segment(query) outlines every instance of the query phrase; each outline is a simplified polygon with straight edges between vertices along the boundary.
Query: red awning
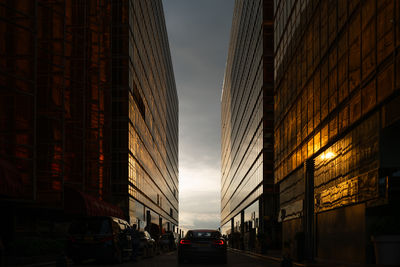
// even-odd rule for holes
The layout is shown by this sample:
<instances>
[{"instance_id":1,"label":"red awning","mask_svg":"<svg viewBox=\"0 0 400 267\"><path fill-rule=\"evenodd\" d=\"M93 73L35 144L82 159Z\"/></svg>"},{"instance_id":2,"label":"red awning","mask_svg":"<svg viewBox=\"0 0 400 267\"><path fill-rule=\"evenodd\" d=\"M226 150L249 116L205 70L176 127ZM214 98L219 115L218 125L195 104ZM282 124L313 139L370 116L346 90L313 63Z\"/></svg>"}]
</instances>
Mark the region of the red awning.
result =
<instances>
[{"instance_id":1,"label":"red awning","mask_svg":"<svg viewBox=\"0 0 400 267\"><path fill-rule=\"evenodd\" d=\"M104 201L98 199L92 196L74 189L66 187L65 190L65 212L68 213L83 216L111 216L124 219L124 215L122 209L117 206L111 204Z\"/></svg>"},{"instance_id":2,"label":"red awning","mask_svg":"<svg viewBox=\"0 0 400 267\"><path fill-rule=\"evenodd\" d=\"M10 197L21 197L23 194L23 186L21 176L18 170L13 165L6 161L0 159L0 195Z\"/></svg>"}]
</instances>

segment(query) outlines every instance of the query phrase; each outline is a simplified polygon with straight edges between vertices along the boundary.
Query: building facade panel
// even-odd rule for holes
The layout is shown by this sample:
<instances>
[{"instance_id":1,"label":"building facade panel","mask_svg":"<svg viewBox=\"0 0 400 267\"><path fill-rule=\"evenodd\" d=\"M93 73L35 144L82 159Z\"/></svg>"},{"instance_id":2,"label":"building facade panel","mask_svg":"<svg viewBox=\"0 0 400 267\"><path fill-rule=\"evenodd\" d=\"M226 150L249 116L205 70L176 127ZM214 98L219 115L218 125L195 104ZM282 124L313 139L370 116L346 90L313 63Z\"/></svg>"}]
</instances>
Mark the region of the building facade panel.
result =
<instances>
[{"instance_id":1,"label":"building facade panel","mask_svg":"<svg viewBox=\"0 0 400 267\"><path fill-rule=\"evenodd\" d=\"M160 226L165 225L171 230L178 225L179 214L178 207L178 102L161 1L138 1L115 1L112 7L119 11L114 13L113 34L113 41L118 43L122 40L124 44L121 51L115 51L114 57L116 70L113 77L120 78L118 69L122 68L128 72L122 78L121 83L113 83L113 101L115 109L113 109L113 128L117 133L117 145L121 140L122 150L117 147L113 147L113 162L115 166L112 177L115 188L113 195L114 199L124 207L132 223L137 223L141 226L151 222ZM147 212L137 211L137 206L143 206Z\"/></svg>"},{"instance_id":2,"label":"building facade panel","mask_svg":"<svg viewBox=\"0 0 400 267\"><path fill-rule=\"evenodd\" d=\"M65 224L77 216L111 215L125 218L132 223L138 223L143 230L150 222L165 230L176 230L179 215L178 210L178 101L162 5L161 1L118 0L114 1L92 0L85 1L75 0L29 0L7 1L0 1L0 205L10 219L1 221L1 235L6 247L19 238L38 234L31 239L66 233L53 233L54 229L67 229ZM90 207L90 203L81 203L80 207L71 207L69 200L75 195L94 205L103 205L108 208Z\"/></svg>"},{"instance_id":3,"label":"building facade panel","mask_svg":"<svg viewBox=\"0 0 400 267\"><path fill-rule=\"evenodd\" d=\"M271 128L266 128L270 118L266 112L269 107L265 100L273 102L273 98L266 98L273 93L273 65L267 63L268 59L272 64L273 38L267 34L272 31L272 9L270 13L266 11L272 5L272 1L240 1L235 2L231 33L231 37L221 99L221 152L221 227L224 234L230 234L232 239L232 246L245 249L255 249L255 235L265 230L261 225L264 218L264 197L268 198L269 193L265 193L265 183L267 179L273 180L272 167L269 172L265 169L268 160L272 161L273 153L267 149L273 149L273 140L268 138L273 137L271 123L269 124ZM241 243L240 238L244 238L245 242Z\"/></svg>"},{"instance_id":4,"label":"building facade panel","mask_svg":"<svg viewBox=\"0 0 400 267\"><path fill-rule=\"evenodd\" d=\"M343 242L335 257L327 249L337 248L336 237L318 233L326 228L333 233L342 233L339 227L350 227L348 220L333 226L328 219L352 211L357 213L354 224L364 225L373 224L377 213L393 221L393 216L383 211L392 205L382 188L400 165L393 161L389 168L385 167L387 159L381 157L382 153L392 154L398 142L392 139L393 145L392 149L382 146L382 132L393 132L399 121L398 111L386 125L385 118L386 111L398 97L395 71L399 68L396 60L398 49L397 37L398 23L394 23L398 17L398 1L377 1L373 0L355 1L276 1L275 12L275 153L275 183L280 185L280 217L283 221L284 239L293 240L296 234L290 228L306 234L306 243L311 249L306 251L307 257L318 257L338 260L364 262L369 260L365 252L371 244L363 237L373 235L372 230L367 228L349 235L343 235ZM358 242L352 244L350 237ZM354 252L345 254L346 250Z\"/></svg>"},{"instance_id":5,"label":"building facade panel","mask_svg":"<svg viewBox=\"0 0 400 267\"><path fill-rule=\"evenodd\" d=\"M109 197L109 176L108 151L105 144L109 137L106 122L106 111L105 100L110 92L107 86L109 78L105 72L105 59L109 45L106 38L98 33L107 29L107 6L104 1L70 2L61 1L5 1L1 3L1 86L1 112L2 131L0 135L1 159L19 176L23 189L20 196L26 200L42 202L44 207L60 208L63 204L64 186L69 186L84 191L102 199Z\"/></svg>"}]
</instances>

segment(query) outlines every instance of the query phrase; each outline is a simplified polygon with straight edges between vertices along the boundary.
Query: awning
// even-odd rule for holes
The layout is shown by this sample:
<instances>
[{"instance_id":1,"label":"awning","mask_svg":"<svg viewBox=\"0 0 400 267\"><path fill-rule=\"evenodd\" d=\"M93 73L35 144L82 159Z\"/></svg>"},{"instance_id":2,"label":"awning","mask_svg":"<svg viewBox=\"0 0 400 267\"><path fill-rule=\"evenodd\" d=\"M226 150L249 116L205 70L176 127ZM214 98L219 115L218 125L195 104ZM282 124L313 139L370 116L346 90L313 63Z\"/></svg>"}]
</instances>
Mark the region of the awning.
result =
<instances>
[{"instance_id":1,"label":"awning","mask_svg":"<svg viewBox=\"0 0 400 267\"><path fill-rule=\"evenodd\" d=\"M65 187L65 212L68 213L81 216L111 216L119 218L124 219L124 214L121 208L119 207L98 199L90 195L74 189L73 188Z\"/></svg>"},{"instance_id":2,"label":"awning","mask_svg":"<svg viewBox=\"0 0 400 267\"><path fill-rule=\"evenodd\" d=\"M21 176L19 172L16 168L16 167L9 163L9 162L0 159L0 194L1 196L12 197L21 197L23 194L23 186Z\"/></svg>"}]
</instances>

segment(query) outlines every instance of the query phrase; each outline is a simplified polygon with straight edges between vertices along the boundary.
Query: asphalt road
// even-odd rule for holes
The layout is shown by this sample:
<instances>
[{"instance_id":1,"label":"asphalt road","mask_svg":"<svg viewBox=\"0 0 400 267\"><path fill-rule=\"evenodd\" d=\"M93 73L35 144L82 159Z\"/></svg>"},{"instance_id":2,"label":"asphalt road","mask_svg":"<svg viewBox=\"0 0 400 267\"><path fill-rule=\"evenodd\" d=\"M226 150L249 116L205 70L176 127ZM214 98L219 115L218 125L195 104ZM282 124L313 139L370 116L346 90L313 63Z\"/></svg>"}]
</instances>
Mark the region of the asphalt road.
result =
<instances>
[{"instance_id":1,"label":"asphalt road","mask_svg":"<svg viewBox=\"0 0 400 267\"><path fill-rule=\"evenodd\" d=\"M222 265L208 262L194 262L182 264L178 265L177 260L176 252L172 252L159 255L152 258L139 259L138 261L134 262L125 262L119 265L111 265L101 264L93 262L89 262L82 265L86 267L91 266L103 266L126 267L130 266L135 267L197 267L201 266L218 267L278 267L281 265L277 262L273 261L269 261L258 257L241 254L234 252L228 252L228 262L226 265Z\"/></svg>"}]
</instances>

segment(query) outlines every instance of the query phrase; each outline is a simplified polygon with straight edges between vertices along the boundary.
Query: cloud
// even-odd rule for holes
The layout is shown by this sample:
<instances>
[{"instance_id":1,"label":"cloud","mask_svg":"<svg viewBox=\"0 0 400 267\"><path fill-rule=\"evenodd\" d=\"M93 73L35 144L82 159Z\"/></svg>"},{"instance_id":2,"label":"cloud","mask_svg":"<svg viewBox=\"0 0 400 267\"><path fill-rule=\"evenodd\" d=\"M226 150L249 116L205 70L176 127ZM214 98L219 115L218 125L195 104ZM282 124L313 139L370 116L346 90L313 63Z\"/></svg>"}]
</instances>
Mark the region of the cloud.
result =
<instances>
[{"instance_id":1,"label":"cloud","mask_svg":"<svg viewBox=\"0 0 400 267\"><path fill-rule=\"evenodd\" d=\"M180 205L183 205L180 212L180 227L187 230L192 229L217 229L220 225L220 202L219 198L215 198L214 192L206 191L193 191L190 193L183 193L180 197Z\"/></svg>"},{"instance_id":2,"label":"cloud","mask_svg":"<svg viewBox=\"0 0 400 267\"><path fill-rule=\"evenodd\" d=\"M179 153L180 227L195 228L218 228L220 221L220 96L229 42L229 37L233 11L234 0L163 0L164 9L173 65L179 100Z\"/></svg>"},{"instance_id":3,"label":"cloud","mask_svg":"<svg viewBox=\"0 0 400 267\"><path fill-rule=\"evenodd\" d=\"M185 167L180 168L180 195L190 194L193 192L200 191L213 192L215 198L217 192L219 195L220 188L220 172L219 168L211 168L204 164L194 166L195 163L187 163Z\"/></svg>"},{"instance_id":4,"label":"cloud","mask_svg":"<svg viewBox=\"0 0 400 267\"><path fill-rule=\"evenodd\" d=\"M219 181L220 177L220 170L216 168L215 169L202 167L203 166L208 166L204 164L195 166L187 164L188 168L182 168L180 174L180 194L179 198L180 208L180 226L182 229L207 228L215 229L219 227L220 223L220 185Z\"/></svg>"},{"instance_id":5,"label":"cloud","mask_svg":"<svg viewBox=\"0 0 400 267\"><path fill-rule=\"evenodd\" d=\"M217 213L200 214L188 212L187 212L182 216L180 216L180 228L184 230L184 231L196 229L218 229L220 226L220 221L219 212Z\"/></svg>"}]
</instances>

